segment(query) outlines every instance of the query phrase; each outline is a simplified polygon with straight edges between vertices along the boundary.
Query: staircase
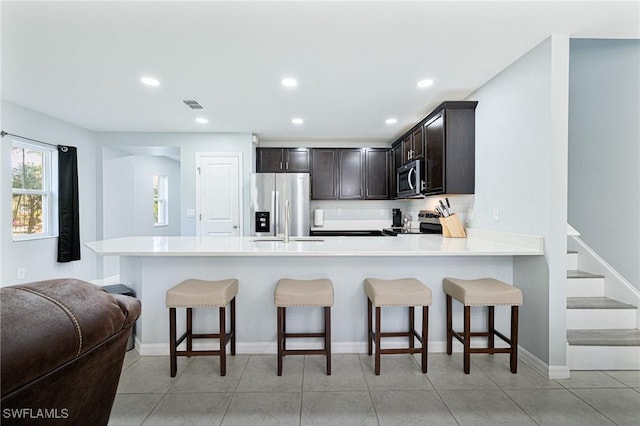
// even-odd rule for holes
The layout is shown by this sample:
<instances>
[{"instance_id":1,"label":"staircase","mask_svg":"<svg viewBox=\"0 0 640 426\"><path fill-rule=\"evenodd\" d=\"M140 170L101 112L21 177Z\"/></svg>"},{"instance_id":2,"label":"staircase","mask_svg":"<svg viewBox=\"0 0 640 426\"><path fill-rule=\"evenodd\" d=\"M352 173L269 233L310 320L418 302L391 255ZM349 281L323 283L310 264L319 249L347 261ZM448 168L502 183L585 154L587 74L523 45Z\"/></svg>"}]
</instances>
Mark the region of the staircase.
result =
<instances>
[{"instance_id":1,"label":"staircase","mask_svg":"<svg viewBox=\"0 0 640 426\"><path fill-rule=\"evenodd\" d=\"M605 276L578 270L578 252L568 252L567 259L567 364L571 370L640 370L640 330L638 330L637 307L605 296Z\"/></svg>"}]
</instances>

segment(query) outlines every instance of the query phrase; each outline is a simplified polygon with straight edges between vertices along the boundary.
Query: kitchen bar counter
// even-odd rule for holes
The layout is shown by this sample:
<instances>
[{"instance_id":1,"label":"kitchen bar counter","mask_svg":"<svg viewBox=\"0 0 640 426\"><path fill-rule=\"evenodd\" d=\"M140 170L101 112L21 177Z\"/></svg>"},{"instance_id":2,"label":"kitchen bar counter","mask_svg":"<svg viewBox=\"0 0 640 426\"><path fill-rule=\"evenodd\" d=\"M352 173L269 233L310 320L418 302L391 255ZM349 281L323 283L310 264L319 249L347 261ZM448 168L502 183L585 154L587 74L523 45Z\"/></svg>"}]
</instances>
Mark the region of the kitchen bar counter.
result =
<instances>
[{"instance_id":1,"label":"kitchen bar counter","mask_svg":"<svg viewBox=\"0 0 640 426\"><path fill-rule=\"evenodd\" d=\"M542 239L538 237L516 234L469 230L469 238L445 238L437 234L422 234L400 235L396 237L292 237L290 244L268 237L127 237L86 243L96 253L103 255L134 256L302 256L345 256L349 257L368 256L500 256L542 255Z\"/></svg>"},{"instance_id":2,"label":"kitchen bar counter","mask_svg":"<svg viewBox=\"0 0 640 426\"><path fill-rule=\"evenodd\" d=\"M433 304L430 310L429 351L445 351L445 299L442 290L442 278L450 276L465 278L491 277L513 283L513 257L542 256L542 237L470 230L466 239L444 238L440 235L424 235L416 234L382 237L321 237L322 241L294 241L288 244L271 241L255 242L260 237L130 237L87 243L91 249L102 256L119 256L121 282L131 286L142 303L142 313L136 327L136 345L142 355L168 355L168 312L164 302L166 290L188 278L211 280L235 278L240 282L237 300L237 345L239 353L275 353L276 312L273 302L273 291L280 278L310 279L329 278L334 284L335 301L332 311L332 344L335 353L366 352L366 299L363 287L364 278L371 277L389 279L409 277L418 278L433 290ZM287 323L293 332L322 328L320 311L291 308L288 312ZM217 327L217 312L213 309L197 309L194 315L194 329L202 333ZM404 328L408 319L406 309L390 309L385 314L383 328L392 331ZM508 314L496 309L496 326L508 324ZM478 310L473 313L474 322L483 324L484 312ZM217 343L206 341L195 344L215 349ZM184 325L184 313L178 315L179 331Z\"/></svg>"}]
</instances>

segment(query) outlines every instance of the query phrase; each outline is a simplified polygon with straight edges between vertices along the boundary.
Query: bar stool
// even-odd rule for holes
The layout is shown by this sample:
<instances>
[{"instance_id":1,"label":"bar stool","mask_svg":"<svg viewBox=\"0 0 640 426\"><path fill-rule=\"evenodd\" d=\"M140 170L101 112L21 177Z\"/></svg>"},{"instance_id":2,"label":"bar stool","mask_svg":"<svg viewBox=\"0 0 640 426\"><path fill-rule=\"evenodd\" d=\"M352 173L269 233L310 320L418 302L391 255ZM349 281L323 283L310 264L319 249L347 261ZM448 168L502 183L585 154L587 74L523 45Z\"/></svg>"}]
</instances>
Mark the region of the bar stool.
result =
<instances>
[{"instance_id":1,"label":"bar stool","mask_svg":"<svg viewBox=\"0 0 640 426\"><path fill-rule=\"evenodd\" d=\"M277 284L274 294L274 302L277 309L277 375L281 377L283 366L283 357L287 355L326 355L326 374L331 376L331 307L334 301L334 293L332 281L326 279L306 280L280 279ZM323 307L324 325L324 332L312 333L286 333L286 307ZM311 338L318 337L324 338L324 349L286 349L286 338Z\"/></svg>"},{"instance_id":2,"label":"bar stool","mask_svg":"<svg viewBox=\"0 0 640 426\"><path fill-rule=\"evenodd\" d=\"M429 308L432 302L432 293L431 289L418 280L413 278L390 280L367 278L365 282L365 291L367 296L368 316L368 355L372 355L373 350L372 346L375 341L375 374L380 375L380 355L385 354L406 354L421 353L422 372L427 373L428 320ZM409 319L409 330L405 332L381 332L381 306L403 306L408 307ZM381 338L387 337L407 337L409 348L380 349ZM422 330L420 335L415 329L414 320L414 306L422 306ZM373 329L372 306L376 306L375 323L375 330ZM414 337L421 343L421 348L415 348Z\"/></svg>"},{"instance_id":3,"label":"bar stool","mask_svg":"<svg viewBox=\"0 0 640 426\"><path fill-rule=\"evenodd\" d=\"M512 373L517 373L518 320L519 307L523 302L522 290L493 278L488 278L472 280L467 280L451 278L444 278L443 283L443 289L446 294L447 311L447 354L452 355L452 337L454 337L464 345L464 372L469 375L470 367L470 353L510 353L510 368ZM494 328L494 308L498 305L511 305L511 334L509 339ZM470 322L472 306L488 306L487 332L471 332L471 326ZM452 297L464 304L464 332L460 333L453 330L452 323ZM470 348L470 338L474 336L487 337L488 343L486 348ZM494 348L494 335L509 344L509 348Z\"/></svg>"},{"instance_id":4,"label":"bar stool","mask_svg":"<svg viewBox=\"0 0 640 426\"><path fill-rule=\"evenodd\" d=\"M188 279L169 289L166 293L166 305L169 309L170 345L170 377L175 377L177 370L177 356L220 356L220 376L226 376L226 344L231 342L231 355L235 355L235 300L238 290L238 282L235 278L217 281L209 281L194 279ZM219 316L219 332L215 334L195 334L192 330L192 308L218 308ZM192 340L201 338L219 338L219 350L192 350ZM176 340L176 308L186 308L186 331L180 338ZM230 304L230 332L226 332L226 304ZM178 351L177 346L186 339L186 351Z\"/></svg>"}]
</instances>

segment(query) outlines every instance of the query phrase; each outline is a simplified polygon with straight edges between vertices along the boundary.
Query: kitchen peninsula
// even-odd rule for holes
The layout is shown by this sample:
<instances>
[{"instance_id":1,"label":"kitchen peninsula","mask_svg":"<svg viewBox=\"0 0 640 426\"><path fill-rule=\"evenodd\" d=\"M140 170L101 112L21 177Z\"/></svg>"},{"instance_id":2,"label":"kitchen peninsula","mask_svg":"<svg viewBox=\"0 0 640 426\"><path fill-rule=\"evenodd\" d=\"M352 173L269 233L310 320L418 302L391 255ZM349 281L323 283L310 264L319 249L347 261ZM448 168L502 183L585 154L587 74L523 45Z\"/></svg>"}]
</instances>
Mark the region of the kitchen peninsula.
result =
<instances>
[{"instance_id":1,"label":"kitchen peninsula","mask_svg":"<svg viewBox=\"0 0 640 426\"><path fill-rule=\"evenodd\" d=\"M134 289L143 306L136 330L136 344L142 356L168 354L168 313L164 301L166 290L187 278L214 280L233 278L240 280L237 300L237 329L238 349L239 353L275 353L276 313L273 303L273 291L279 278L311 279L326 278L333 280L335 300L332 312L332 341L335 352L364 352L366 348L366 300L363 289L364 278L371 277L390 279L408 277L418 278L433 290L433 303L429 317L430 352L443 351L445 339L445 299L442 290L442 278L449 276L468 278L492 277L512 283L513 256L538 256L543 254L542 237L469 229L467 238L444 238L440 235L400 235L396 237L306 237L286 243L272 238L248 237L128 237L87 243L88 247L101 256L120 256L120 280ZM312 319L292 308L287 322L294 333L298 324L307 329L320 326L320 309ZM201 309L194 313L194 330L204 332L210 323L216 326L217 314L212 310ZM383 328L388 330L403 327L407 320L405 309L392 309L385 317ZM496 327L507 323L507 314L496 310ZM178 314L178 328L183 327L184 315ZM481 317L485 314L479 310L472 315Z\"/></svg>"}]
</instances>

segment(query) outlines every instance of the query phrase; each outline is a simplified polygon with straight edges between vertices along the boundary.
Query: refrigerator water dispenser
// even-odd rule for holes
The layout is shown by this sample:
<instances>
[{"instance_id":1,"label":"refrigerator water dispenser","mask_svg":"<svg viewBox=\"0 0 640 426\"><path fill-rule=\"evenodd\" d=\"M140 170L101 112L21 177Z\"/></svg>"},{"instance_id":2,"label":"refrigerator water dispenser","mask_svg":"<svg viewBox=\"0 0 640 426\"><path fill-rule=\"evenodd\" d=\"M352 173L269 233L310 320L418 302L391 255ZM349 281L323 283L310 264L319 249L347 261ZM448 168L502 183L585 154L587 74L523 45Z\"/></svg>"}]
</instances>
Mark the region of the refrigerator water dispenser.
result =
<instances>
[{"instance_id":1,"label":"refrigerator water dispenser","mask_svg":"<svg viewBox=\"0 0 640 426\"><path fill-rule=\"evenodd\" d=\"M270 228L270 212L266 211L256 211L255 214L255 232L269 232Z\"/></svg>"}]
</instances>

